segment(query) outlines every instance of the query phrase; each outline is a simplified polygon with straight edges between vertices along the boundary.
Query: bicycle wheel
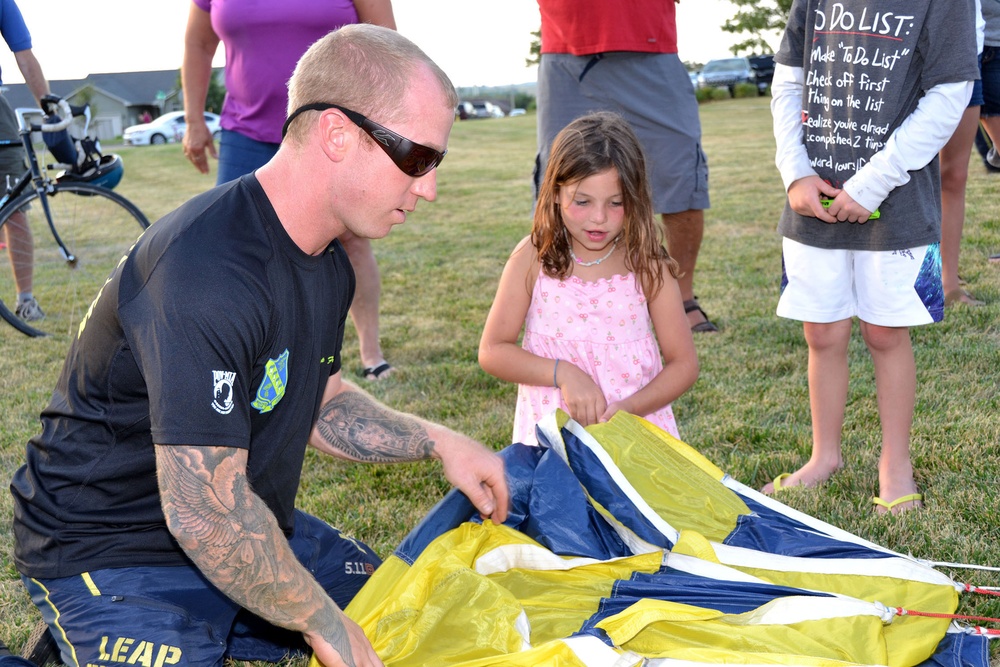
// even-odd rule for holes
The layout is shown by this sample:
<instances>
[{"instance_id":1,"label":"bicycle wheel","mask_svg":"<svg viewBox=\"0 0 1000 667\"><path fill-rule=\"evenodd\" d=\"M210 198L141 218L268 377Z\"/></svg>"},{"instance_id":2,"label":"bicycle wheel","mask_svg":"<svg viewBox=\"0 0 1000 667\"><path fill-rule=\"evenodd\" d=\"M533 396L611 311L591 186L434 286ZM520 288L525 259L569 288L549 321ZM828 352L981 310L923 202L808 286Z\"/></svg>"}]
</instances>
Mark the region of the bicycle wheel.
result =
<instances>
[{"instance_id":1,"label":"bicycle wheel","mask_svg":"<svg viewBox=\"0 0 1000 667\"><path fill-rule=\"evenodd\" d=\"M108 189L86 183L55 183L49 193L28 192L9 202L0 212L0 240L7 244L6 250L0 251L0 315L20 331L30 336L58 335L69 338L75 335L79 325L110 273L149 223L141 211L125 198ZM28 274L32 292L44 317L27 321L15 315L18 291L16 276L20 276L22 286ZM56 241L52 228L70 255L65 255L62 248Z\"/></svg>"}]
</instances>

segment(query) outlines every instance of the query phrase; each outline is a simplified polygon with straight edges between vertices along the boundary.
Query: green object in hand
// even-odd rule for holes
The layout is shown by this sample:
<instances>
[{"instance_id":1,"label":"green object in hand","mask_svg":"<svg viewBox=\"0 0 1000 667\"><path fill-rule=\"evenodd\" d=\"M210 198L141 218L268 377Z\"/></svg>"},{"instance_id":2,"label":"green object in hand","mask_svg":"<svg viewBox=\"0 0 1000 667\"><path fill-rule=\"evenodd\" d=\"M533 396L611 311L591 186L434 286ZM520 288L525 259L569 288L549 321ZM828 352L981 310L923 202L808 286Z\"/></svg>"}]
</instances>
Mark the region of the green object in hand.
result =
<instances>
[{"instance_id":1,"label":"green object in hand","mask_svg":"<svg viewBox=\"0 0 1000 667\"><path fill-rule=\"evenodd\" d=\"M823 208L828 209L832 203L832 200L827 198L821 198L820 201ZM877 209L871 213L868 219L871 220L880 219L880 211Z\"/></svg>"}]
</instances>

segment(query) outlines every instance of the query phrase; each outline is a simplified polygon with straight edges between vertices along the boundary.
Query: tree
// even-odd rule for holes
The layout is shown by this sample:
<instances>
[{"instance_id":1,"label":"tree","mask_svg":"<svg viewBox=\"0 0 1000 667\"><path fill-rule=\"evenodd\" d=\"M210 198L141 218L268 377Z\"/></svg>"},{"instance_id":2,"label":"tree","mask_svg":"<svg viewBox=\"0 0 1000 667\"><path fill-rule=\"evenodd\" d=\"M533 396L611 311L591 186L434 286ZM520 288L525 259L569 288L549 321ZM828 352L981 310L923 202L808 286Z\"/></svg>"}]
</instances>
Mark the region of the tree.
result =
<instances>
[{"instance_id":1,"label":"tree","mask_svg":"<svg viewBox=\"0 0 1000 667\"><path fill-rule=\"evenodd\" d=\"M779 34L784 30L793 0L728 0L739 8L734 17L726 21L722 27L724 31L736 34L748 34L747 39L732 46L731 50L734 54L747 53L773 53L774 49L764 36L768 33Z\"/></svg>"},{"instance_id":2,"label":"tree","mask_svg":"<svg viewBox=\"0 0 1000 667\"><path fill-rule=\"evenodd\" d=\"M529 48L529 56L525 61L526 66L539 65L540 63L540 30L530 33L533 38Z\"/></svg>"}]
</instances>

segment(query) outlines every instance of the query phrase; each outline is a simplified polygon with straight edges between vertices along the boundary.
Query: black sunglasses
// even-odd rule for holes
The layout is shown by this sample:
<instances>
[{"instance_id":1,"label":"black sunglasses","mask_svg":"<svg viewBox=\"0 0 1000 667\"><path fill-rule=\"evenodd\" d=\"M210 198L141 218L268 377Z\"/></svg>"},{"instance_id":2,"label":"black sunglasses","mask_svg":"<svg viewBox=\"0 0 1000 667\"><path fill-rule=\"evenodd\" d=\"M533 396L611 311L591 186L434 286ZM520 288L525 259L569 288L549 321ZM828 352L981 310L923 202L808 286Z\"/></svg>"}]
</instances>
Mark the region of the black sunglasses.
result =
<instances>
[{"instance_id":1,"label":"black sunglasses","mask_svg":"<svg viewBox=\"0 0 1000 667\"><path fill-rule=\"evenodd\" d=\"M335 104L325 103L312 103L300 107L290 114L282 129L283 139L291 122L303 112L314 110L320 111L333 108L341 111L355 124L371 137L399 168L403 172L412 177L419 177L427 174L439 165L448 151L441 152L429 147L414 142L394 132L358 113Z\"/></svg>"}]
</instances>

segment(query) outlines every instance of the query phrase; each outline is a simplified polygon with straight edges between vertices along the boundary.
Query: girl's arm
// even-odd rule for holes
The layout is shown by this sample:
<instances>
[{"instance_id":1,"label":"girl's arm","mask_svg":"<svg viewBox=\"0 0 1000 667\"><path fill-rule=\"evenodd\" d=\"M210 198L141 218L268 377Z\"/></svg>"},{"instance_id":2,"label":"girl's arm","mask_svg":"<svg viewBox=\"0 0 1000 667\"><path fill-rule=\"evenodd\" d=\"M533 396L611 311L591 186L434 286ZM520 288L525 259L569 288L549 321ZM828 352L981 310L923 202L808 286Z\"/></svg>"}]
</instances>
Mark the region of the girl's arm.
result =
<instances>
[{"instance_id":1,"label":"girl's arm","mask_svg":"<svg viewBox=\"0 0 1000 667\"><path fill-rule=\"evenodd\" d=\"M535 251L527 237L518 244L504 268L493 304L487 318L479 348L479 363L486 372L500 379L513 383L536 386L559 386L570 414L574 419L584 425L595 423L606 407L606 401L600 389L590 375L567 360L561 360L556 369L556 360L538 356L523 349L517 342L523 328L531 299L531 294L539 269Z\"/></svg>"},{"instance_id":2,"label":"girl's arm","mask_svg":"<svg viewBox=\"0 0 1000 667\"><path fill-rule=\"evenodd\" d=\"M601 416L600 421L608 421L619 409L640 416L648 415L672 403L693 385L699 374L699 365L690 326L684 313L683 302L677 281L664 268L664 284L653 300L646 301L664 364L664 369L644 387L631 396L621 401L610 404Z\"/></svg>"}]
</instances>

